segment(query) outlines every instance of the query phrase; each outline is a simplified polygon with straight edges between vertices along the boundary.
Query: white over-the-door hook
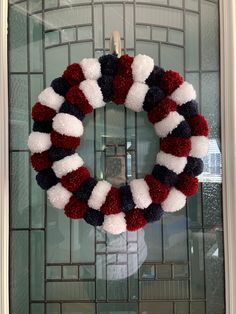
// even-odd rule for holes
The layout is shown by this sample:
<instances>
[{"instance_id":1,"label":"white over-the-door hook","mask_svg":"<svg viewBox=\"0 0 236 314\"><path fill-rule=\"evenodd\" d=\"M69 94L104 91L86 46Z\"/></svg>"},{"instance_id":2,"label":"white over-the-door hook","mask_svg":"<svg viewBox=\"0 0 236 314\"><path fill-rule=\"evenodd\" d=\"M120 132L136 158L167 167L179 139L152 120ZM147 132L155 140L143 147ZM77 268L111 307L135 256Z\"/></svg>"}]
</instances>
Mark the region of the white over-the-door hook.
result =
<instances>
[{"instance_id":1,"label":"white over-the-door hook","mask_svg":"<svg viewBox=\"0 0 236 314\"><path fill-rule=\"evenodd\" d=\"M111 33L110 42L110 53L113 54L117 55L119 58L121 55L121 40L120 33L118 31L114 31Z\"/></svg>"}]
</instances>

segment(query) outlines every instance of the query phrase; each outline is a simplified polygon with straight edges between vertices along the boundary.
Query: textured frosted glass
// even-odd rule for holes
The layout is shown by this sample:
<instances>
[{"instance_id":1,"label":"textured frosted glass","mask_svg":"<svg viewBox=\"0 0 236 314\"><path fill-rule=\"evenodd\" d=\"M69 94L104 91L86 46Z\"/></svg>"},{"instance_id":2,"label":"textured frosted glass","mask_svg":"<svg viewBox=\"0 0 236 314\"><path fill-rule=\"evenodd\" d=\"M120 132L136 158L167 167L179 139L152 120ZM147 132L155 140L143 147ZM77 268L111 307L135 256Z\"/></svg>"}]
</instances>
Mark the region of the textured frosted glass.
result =
<instances>
[{"instance_id":1,"label":"textured frosted glass","mask_svg":"<svg viewBox=\"0 0 236 314\"><path fill-rule=\"evenodd\" d=\"M137 39L150 39L151 33L151 27L147 25L148 26L142 25L137 25L136 30L136 35Z\"/></svg>"},{"instance_id":2,"label":"textured frosted glass","mask_svg":"<svg viewBox=\"0 0 236 314\"><path fill-rule=\"evenodd\" d=\"M95 277L95 269L94 265L81 265L79 268L79 275L80 279L94 279Z\"/></svg>"},{"instance_id":3,"label":"textured frosted glass","mask_svg":"<svg viewBox=\"0 0 236 314\"><path fill-rule=\"evenodd\" d=\"M76 29L74 28L68 28L70 29L65 29L61 30L61 34L62 42L66 42L75 41L76 39Z\"/></svg>"},{"instance_id":4,"label":"textured frosted glass","mask_svg":"<svg viewBox=\"0 0 236 314\"><path fill-rule=\"evenodd\" d=\"M186 25L185 29L186 31L185 35L186 45L186 69L189 70L198 70L199 68L199 18L198 14L187 12L186 15Z\"/></svg>"},{"instance_id":5,"label":"textured frosted glass","mask_svg":"<svg viewBox=\"0 0 236 314\"><path fill-rule=\"evenodd\" d=\"M183 7L183 0L169 0L169 4L170 6L179 7L179 8Z\"/></svg>"},{"instance_id":6,"label":"textured frosted glass","mask_svg":"<svg viewBox=\"0 0 236 314\"><path fill-rule=\"evenodd\" d=\"M31 172L31 183L30 181L31 187L31 224L33 228L40 228L44 227L44 218L45 212L44 214L45 208L44 209L45 202L45 191L42 190L38 185L35 179L37 172L33 170Z\"/></svg>"},{"instance_id":7,"label":"textured frosted glass","mask_svg":"<svg viewBox=\"0 0 236 314\"><path fill-rule=\"evenodd\" d=\"M205 182L207 183L203 183L202 188L203 192L202 199L203 197L204 217L204 225L206 226L210 226L221 225L222 223L222 199L221 197L222 193L222 189L220 184Z\"/></svg>"},{"instance_id":8,"label":"textured frosted glass","mask_svg":"<svg viewBox=\"0 0 236 314\"><path fill-rule=\"evenodd\" d=\"M47 271L46 275L47 273L47 279L61 279L61 266L47 266L46 273Z\"/></svg>"},{"instance_id":9,"label":"textured frosted glass","mask_svg":"<svg viewBox=\"0 0 236 314\"><path fill-rule=\"evenodd\" d=\"M63 304L62 307L62 314L86 314L94 314L96 313L95 308L95 304L90 304L79 303L75 304Z\"/></svg>"},{"instance_id":10,"label":"textured frosted glass","mask_svg":"<svg viewBox=\"0 0 236 314\"><path fill-rule=\"evenodd\" d=\"M173 313L174 309L173 308L173 303L171 302L145 302L141 302L140 305L141 313L150 314L162 314L166 313L170 314ZM184 314L186 313L182 313L180 314Z\"/></svg>"},{"instance_id":11,"label":"textured frosted glass","mask_svg":"<svg viewBox=\"0 0 236 314\"><path fill-rule=\"evenodd\" d=\"M60 304L54 303L50 303L52 304L47 304L47 313L50 314L59 314L60 312Z\"/></svg>"},{"instance_id":12,"label":"textured frosted glass","mask_svg":"<svg viewBox=\"0 0 236 314\"><path fill-rule=\"evenodd\" d=\"M198 72L196 73L187 73L185 77L186 77L186 81L192 84L197 94L197 96L196 100L199 104L200 90L200 77L199 79L200 74Z\"/></svg>"},{"instance_id":13,"label":"textured frosted glass","mask_svg":"<svg viewBox=\"0 0 236 314\"><path fill-rule=\"evenodd\" d=\"M46 1L45 2L45 9L53 8L57 7L58 3L58 0L48 0Z\"/></svg>"},{"instance_id":14,"label":"textured frosted glass","mask_svg":"<svg viewBox=\"0 0 236 314\"><path fill-rule=\"evenodd\" d=\"M124 17L125 25L125 44L126 48L129 47L134 47L134 40L135 42L134 35L134 26L135 28L134 19L134 15L133 4L127 4L125 8L125 13ZM131 53L129 52L128 52L129 54Z\"/></svg>"},{"instance_id":15,"label":"textured frosted glass","mask_svg":"<svg viewBox=\"0 0 236 314\"><path fill-rule=\"evenodd\" d=\"M167 30L165 28L157 27L152 27L152 39L158 41L166 42L167 38Z\"/></svg>"},{"instance_id":16,"label":"textured frosted glass","mask_svg":"<svg viewBox=\"0 0 236 314\"><path fill-rule=\"evenodd\" d=\"M138 308L137 304L119 303L112 303L110 304L98 304L98 313L103 314L109 314L114 313L114 314L118 313L131 314L138 314Z\"/></svg>"},{"instance_id":17,"label":"textured frosted glass","mask_svg":"<svg viewBox=\"0 0 236 314\"><path fill-rule=\"evenodd\" d=\"M154 59L155 64L158 64L159 52L159 44L157 43L141 41L141 40L136 42L136 54L145 54L149 56ZM139 114L138 117L140 114L139 112Z\"/></svg>"},{"instance_id":18,"label":"textured frosted glass","mask_svg":"<svg viewBox=\"0 0 236 314\"><path fill-rule=\"evenodd\" d=\"M145 229L145 235L144 240L147 247L147 261L157 261L157 262L162 260L162 239L161 222L157 222L154 224L148 224Z\"/></svg>"},{"instance_id":19,"label":"textured frosted glass","mask_svg":"<svg viewBox=\"0 0 236 314\"><path fill-rule=\"evenodd\" d=\"M103 46L103 28L102 11L102 6L100 5L95 5L94 8L94 39L96 48L102 48Z\"/></svg>"},{"instance_id":20,"label":"textured frosted glass","mask_svg":"<svg viewBox=\"0 0 236 314\"><path fill-rule=\"evenodd\" d=\"M47 296L48 300L59 300L57 301L64 300L94 300L95 292L94 282L48 282L47 285Z\"/></svg>"},{"instance_id":21,"label":"textured frosted glass","mask_svg":"<svg viewBox=\"0 0 236 314\"><path fill-rule=\"evenodd\" d=\"M31 304L31 313L36 314L42 314L46 313L44 311L44 304Z\"/></svg>"},{"instance_id":22,"label":"textured frosted glass","mask_svg":"<svg viewBox=\"0 0 236 314\"><path fill-rule=\"evenodd\" d=\"M38 15L37 17L33 15L29 17L30 31L30 56L31 54L30 63L30 71L33 72L42 71L43 69L43 61L42 32L42 16Z\"/></svg>"},{"instance_id":23,"label":"textured frosted glass","mask_svg":"<svg viewBox=\"0 0 236 314\"><path fill-rule=\"evenodd\" d=\"M184 69L184 65L183 67L184 62L183 57L183 49L181 48L169 45L162 44L161 47L161 66L166 69L171 69L176 71L183 75Z\"/></svg>"},{"instance_id":24,"label":"textured frosted glass","mask_svg":"<svg viewBox=\"0 0 236 314\"><path fill-rule=\"evenodd\" d=\"M29 3L29 12L32 12L30 13L38 11L42 9L42 0L31 0Z\"/></svg>"},{"instance_id":25,"label":"textured frosted glass","mask_svg":"<svg viewBox=\"0 0 236 314\"><path fill-rule=\"evenodd\" d=\"M109 38L110 38L111 32L114 30L119 30L119 32L122 38L124 36L123 19L123 6L119 4L108 4L110 5L105 5L105 17L104 21L105 25L105 36Z\"/></svg>"},{"instance_id":26,"label":"textured frosted glass","mask_svg":"<svg viewBox=\"0 0 236 314\"><path fill-rule=\"evenodd\" d=\"M192 302L191 305L191 313L189 314L197 314L202 313L200 314L205 314L205 303L203 302ZM217 313L221 313L221 314L225 313L224 310L217 308L218 311L218 309L221 311L219 312L214 312L214 314ZM212 312L208 312L206 313L210 313Z\"/></svg>"},{"instance_id":27,"label":"textured frosted glass","mask_svg":"<svg viewBox=\"0 0 236 314\"><path fill-rule=\"evenodd\" d=\"M194 11L198 11L199 5L198 6L199 0L185 0L185 5L186 9L189 9Z\"/></svg>"},{"instance_id":28,"label":"textured frosted glass","mask_svg":"<svg viewBox=\"0 0 236 314\"><path fill-rule=\"evenodd\" d=\"M171 277L172 272L171 267L171 265L169 264L159 264L157 265L156 266L156 277L158 280L161 279L170 279Z\"/></svg>"},{"instance_id":29,"label":"textured frosted glass","mask_svg":"<svg viewBox=\"0 0 236 314\"><path fill-rule=\"evenodd\" d=\"M33 106L37 101L39 93L43 90L43 75L39 74L32 74L30 77L31 96L31 105Z\"/></svg>"},{"instance_id":30,"label":"textured frosted glass","mask_svg":"<svg viewBox=\"0 0 236 314\"><path fill-rule=\"evenodd\" d=\"M59 31L50 31L45 34L45 45L46 47L56 45L58 45L60 41L59 35Z\"/></svg>"},{"instance_id":31,"label":"textured frosted glass","mask_svg":"<svg viewBox=\"0 0 236 314\"><path fill-rule=\"evenodd\" d=\"M96 296L98 300L105 300L106 298L106 255L102 255L100 254L96 256Z\"/></svg>"},{"instance_id":32,"label":"textured frosted glass","mask_svg":"<svg viewBox=\"0 0 236 314\"><path fill-rule=\"evenodd\" d=\"M202 226L202 196L201 191L202 193L201 185L199 185L199 188L197 194L187 200L187 206L189 221L189 229L196 227Z\"/></svg>"},{"instance_id":33,"label":"textured frosted glass","mask_svg":"<svg viewBox=\"0 0 236 314\"><path fill-rule=\"evenodd\" d=\"M123 280L113 280L107 281L108 296L107 296L109 300L126 300L127 298L127 280L125 279ZM111 274L112 269L114 272L122 272L127 271L127 266L125 265L120 265L112 266L114 265L109 266L109 264L107 268L108 276L111 275ZM106 278L109 279L109 278L110 277ZM125 267L125 271L124 269Z\"/></svg>"},{"instance_id":34,"label":"textured frosted glass","mask_svg":"<svg viewBox=\"0 0 236 314\"><path fill-rule=\"evenodd\" d=\"M78 40L91 39L92 37L92 27L90 26L86 26L82 27L78 27L77 32Z\"/></svg>"},{"instance_id":35,"label":"textured frosted glass","mask_svg":"<svg viewBox=\"0 0 236 314\"><path fill-rule=\"evenodd\" d=\"M63 279L78 279L78 267L76 266L64 266L63 269Z\"/></svg>"},{"instance_id":36,"label":"textured frosted glass","mask_svg":"<svg viewBox=\"0 0 236 314\"><path fill-rule=\"evenodd\" d=\"M180 31L172 30L170 28L168 35L168 40L171 44L172 43L180 45L183 45L183 39L184 33Z\"/></svg>"},{"instance_id":37,"label":"textured frosted glass","mask_svg":"<svg viewBox=\"0 0 236 314\"><path fill-rule=\"evenodd\" d=\"M175 305L175 313L178 314L190 314L189 311L189 304L186 302L176 302ZM202 311L199 312L195 314L204 314L204 312L200 312Z\"/></svg>"},{"instance_id":38,"label":"textured frosted glass","mask_svg":"<svg viewBox=\"0 0 236 314\"><path fill-rule=\"evenodd\" d=\"M92 57L93 56L92 49L92 42L83 42L85 43L81 43L71 44L71 63L76 62L78 63L79 62L84 58Z\"/></svg>"}]
</instances>

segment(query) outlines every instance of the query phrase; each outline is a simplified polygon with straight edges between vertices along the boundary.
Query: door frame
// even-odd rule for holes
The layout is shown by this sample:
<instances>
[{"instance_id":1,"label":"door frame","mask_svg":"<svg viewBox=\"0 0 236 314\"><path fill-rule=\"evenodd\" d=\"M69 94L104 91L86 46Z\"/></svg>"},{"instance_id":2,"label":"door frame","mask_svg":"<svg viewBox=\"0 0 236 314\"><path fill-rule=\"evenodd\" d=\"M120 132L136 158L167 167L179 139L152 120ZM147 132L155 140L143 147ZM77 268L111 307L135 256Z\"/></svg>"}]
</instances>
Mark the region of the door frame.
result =
<instances>
[{"instance_id":1,"label":"door frame","mask_svg":"<svg viewBox=\"0 0 236 314\"><path fill-rule=\"evenodd\" d=\"M226 314L236 314L236 251L235 247L236 239L236 210L235 206L236 202L236 4L234 0L220 0L220 9L221 65L221 129L222 149L223 171L223 204L224 226L225 277L225 286ZM8 17L8 0L0 0L0 62L1 66L0 77L0 178L0 313L9 314L9 138L8 115L8 41L7 37Z\"/></svg>"}]
</instances>

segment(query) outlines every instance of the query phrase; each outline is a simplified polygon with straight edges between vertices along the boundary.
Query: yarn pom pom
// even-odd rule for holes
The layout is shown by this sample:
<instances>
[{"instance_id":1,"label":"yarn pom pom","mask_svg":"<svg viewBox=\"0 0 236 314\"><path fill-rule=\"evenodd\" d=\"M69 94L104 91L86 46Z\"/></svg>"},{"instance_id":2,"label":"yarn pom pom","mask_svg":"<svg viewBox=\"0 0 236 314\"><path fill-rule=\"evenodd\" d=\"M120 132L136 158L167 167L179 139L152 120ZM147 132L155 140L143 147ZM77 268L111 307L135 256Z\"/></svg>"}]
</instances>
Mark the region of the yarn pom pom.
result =
<instances>
[{"instance_id":1,"label":"yarn pom pom","mask_svg":"<svg viewBox=\"0 0 236 314\"><path fill-rule=\"evenodd\" d=\"M165 166L155 165L152 171L152 174L156 179L161 181L164 185L173 186L177 183L178 179L178 175L174 172L170 170L166 167Z\"/></svg>"},{"instance_id":2,"label":"yarn pom pom","mask_svg":"<svg viewBox=\"0 0 236 314\"><path fill-rule=\"evenodd\" d=\"M172 137L190 138L191 136L191 129L188 123L189 122L183 121L167 136Z\"/></svg>"},{"instance_id":3,"label":"yarn pom pom","mask_svg":"<svg viewBox=\"0 0 236 314\"><path fill-rule=\"evenodd\" d=\"M118 60L117 56L110 54L102 56L99 59L99 61L101 65L101 71L102 75L114 76L117 72L118 64L119 60Z\"/></svg>"},{"instance_id":4,"label":"yarn pom pom","mask_svg":"<svg viewBox=\"0 0 236 314\"><path fill-rule=\"evenodd\" d=\"M51 168L40 171L36 176L36 179L38 184L42 189L47 190L58 183L59 181L59 180L56 176L54 172Z\"/></svg>"},{"instance_id":5,"label":"yarn pom pom","mask_svg":"<svg viewBox=\"0 0 236 314\"><path fill-rule=\"evenodd\" d=\"M84 220L89 224L95 226L100 226L102 225L104 220L104 216L103 213L97 210L90 208L89 208L85 215Z\"/></svg>"},{"instance_id":6,"label":"yarn pom pom","mask_svg":"<svg viewBox=\"0 0 236 314\"><path fill-rule=\"evenodd\" d=\"M121 212L121 213L116 214L106 215L104 217L103 229L107 232L113 234L120 234L126 231L126 225L125 214Z\"/></svg>"},{"instance_id":7,"label":"yarn pom pom","mask_svg":"<svg viewBox=\"0 0 236 314\"><path fill-rule=\"evenodd\" d=\"M85 80L82 69L80 65L76 63L72 63L74 64L69 65L65 71L64 70L63 77L72 85L79 85L81 81Z\"/></svg>"},{"instance_id":8,"label":"yarn pom pom","mask_svg":"<svg viewBox=\"0 0 236 314\"><path fill-rule=\"evenodd\" d=\"M68 191L73 192L86 180L89 178L90 174L87 168L83 166L79 168L78 169L67 174L61 178L61 183Z\"/></svg>"},{"instance_id":9,"label":"yarn pom pom","mask_svg":"<svg viewBox=\"0 0 236 314\"><path fill-rule=\"evenodd\" d=\"M160 80L160 88L168 95L169 95L177 89L184 81L184 80L180 75L179 73L171 70L167 70L169 71L166 71Z\"/></svg>"},{"instance_id":10,"label":"yarn pom pom","mask_svg":"<svg viewBox=\"0 0 236 314\"><path fill-rule=\"evenodd\" d=\"M132 79L132 70L131 66L134 58L126 54L124 55L122 55L119 59L118 65L117 74L122 76L128 79Z\"/></svg>"},{"instance_id":11,"label":"yarn pom pom","mask_svg":"<svg viewBox=\"0 0 236 314\"><path fill-rule=\"evenodd\" d=\"M70 85L68 81L63 77L60 77L55 79L51 82L51 86L56 93L62 96L65 96L68 91L70 87Z\"/></svg>"},{"instance_id":12,"label":"yarn pom pom","mask_svg":"<svg viewBox=\"0 0 236 314\"><path fill-rule=\"evenodd\" d=\"M106 215L116 214L121 212L120 202L119 195L119 191L117 188L113 187L112 186L106 197L105 203L104 203L100 209L102 213L103 212Z\"/></svg>"},{"instance_id":13,"label":"yarn pom pom","mask_svg":"<svg viewBox=\"0 0 236 314\"><path fill-rule=\"evenodd\" d=\"M176 111L177 106L175 102L168 98L165 98L149 112L148 113L148 118L150 122L154 124L155 123L160 121L166 117L172 111Z\"/></svg>"},{"instance_id":14,"label":"yarn pom pom","mask_svg":"<svg viewBox=\"0 0 236 314\"><path fill-rule=\"evenodd\" d=\"M74 116L80 120L82 121L84 118L85 116L86 115L75 106L66 101L62 104L62 105L59 111L61 113L67 113Z\"/></svg>"},{"instance_id":15,"label":"yarn pom pom","mask_svg":"<svg viewBox=\"0 0 236 314\"><path fill-rule=\"evenodd\" d=\"M160 143L160 150L165 151L163 152L168 153L178 157L181 157L188 156L191 149L191 143L190 139L182 138L171 137L167 137L167 138L162 139Z\"/></svg>"},{"instance_id":16,"label":"yarn pom pom","mask_svg":"<svg viewBox=\"0 0 236 314\"><path fill-rule=\"evenodd\" d=\"M146 175L145 177L145 181L147 182L149 189L149 193L152 199L153 203L157 203L158 204L164 201L166 198L169 192L170 188L166 185L162 183L153 176L151 175Z\"/></svg>"},{"instance_id":17,"label":"yarn pom pom","mask_svg":"<svg viewBox=\"0 0 236 314\"><path fill-rule=\"evenodd\" d=\"M143 109L148 112L152 110L165 96L164 92L159 87L155 86L152 86L148 91L145 97L144 103L143 105Z\"/></svg>"},{"instance_id":18,"label":"yarn pom pom","mask_svg":"<svg viewBox=\"0 0 236 314\"><path fill-rule=\"evenodd\" d=\"M73 149L78 148L76 147L80 145L80 137L75 137L71 136L63 135L55 131L52 131L51 134L51 141L54 146L66 149Z\"/></svg>"},{"instance_id":19,"label":"yarn pom pom","mask_svg":"<svg viewBox=\"0 0 236 314\"><path fill-rule=\"evenodd\" d=\"M147 224L147 220L145 219L143 210L139 209L140 208L136 208L126 213L125 220L126 218L127 230L130 231L136 231L141 228L142 228Z\"/></svg>"},{"instance_id":20,"label":"yarn pom pom","mask_svg":"<svg viewBox=\"0 0 236 314\"><path fill-rule=\"evenodd\" d=\"M121 186L119 189L120 193L120 197L121 207L123 211L123 212L127 212L131 210L135 207L135 204L133 200L131 190L129 185L125 186Z\"/></svg>"},{"instance_id":21,"label":"yarn pom pom","mask_svg":"<svg viewBox=\"0 0 236 314\"><path fill-rule=\"evenodd\" d=\"M176 186L177 189L187 196L191 196L197 193L198 189L198 179L194 177L186 175L187 174L183 173L179 175L178 182Z\"/></svg>"},{"instance_id":22,"label":"yarn pom pom","mask_svg":"<svg viewBox=\"0 0 236 314\"><path fill-rule=\"evenodd\" d=\"M66 99L72 104L76 106L79 110L85 114L90 113L93 111L93 108L89 103L87 99L82 91L79 87L80 86L74 86L67 92L66 97Z\"/></svg>"},{"instance_id":23,"label":"yarn pom pom","mask_svg":"<svg viewBox=\"0 0 236 314\"><path fill-rule=\"evenodd\" d=\"M88 208L87 204L84 202L79 201L76 197L72 195L69 201L65 207L64 212L65 210L65 215L70 218L75 219L80 219L84 217Z\"/></svg>"},{"instance_id":24,"label":"yarn pom pom","mask_svg":"<svg viewBox=\"0 0 236 314\"><path fill-rule=\"evenodd\" d=\"M103 76L99 78L97 82L100 88L103 95L103 100L104 102L108 102L112 100L113 90L113 76L105 75L103 75Z\"/></svg>"},{"instance_id":25,"label":"yarn pom pom","mask_svg":"<svg viewBox=\"0 0 236 314\"><path fill-rule=\"evenodd\" d=\"M152 203L153 204L150 204L148 208L144 209L143 212L144 216L148 223L153 222L160 220L163 215L164 211L162 209L160 205Z\"/></svg>"},{"instance_id":26,"label":"yarn pom pom","mask_svg":"<svg viewBox=\"0 0 236 314\"><path fill-rule=\"evenodd\" d=\"M48 121L52 120L55 115L56 115L56 111L53 109L41 104L41 103L38 102L33 106L32 111L32 119L35 121L41 122L44 121Z\"/></svg>"},{"instance_id":27,"label":"yarn pom pom","mask_svg":"<svg viewBox=\"0 0 236 314\"><path fill-rule=\"evenodd\" d=\"M36 153L31 156L31 161L33 168L37 171L41 171L45 169L50 168L52 166L52 162L49 158L49 156L48 151L45 151L41 153Z\"/></svg>"},{"instance_id":28,"label":"yarn pom pom","mask_svg":"<svg viewBox=\"0 0 236 314\"><path fill-rule=\"evenodd\" d=\"M113 102L117 104L117 105L122 104L124 104L126 99L127 94L133 83L133 82L132 78L124 77L118 75L114 77L113 84Z\"/></svg>"},{"instance_id":29,"label":"yarn pom pom","mask_svg":"<svg viewBox=\"0 0 236 314\"><path fill-rule=\"evenodd\" d=\"M202 159L198 158L192 157L189 156L187 159L187 165L185 166L184 173L188 174L188 175L196 177L196 176L200 175L203 171L204 165Z\"/></svg>"},{"instance_id":30,"label":"yarn pom pom","mask_svg":"<svg viewBox=\"0 0 236 314\"><path fill-rule=\"evenodd\" d=\"M146 84L150 87L159 85L159 82L161 78L164 74L165 73L164 69L155 65L152 72L151 72L149 76L146 80Z\"/></svg>"},{"instance_id":31,"label":"yarn pom pom","mask_svg":"<svg viewBox=\"0 0 236 314\"><path fill-rule=\"evenodd\" d=\"M206 120L202 115L199 114L195 116L190 118L187 120L191 129L191 132L193 136L208 136L208 132L209 132L208 128L208 124Z\"/></svg>"},{"instance_id":32,"label":"yarn pom pom","mask_svg":"<svg viewBox=\"0 0 236 314\"><path fill-rule=\"evenodd\" d=\"M53 146L52 145L48 151L48 155L50 160L53 161L57 161L64 158L65 157L71 155L75 153L75 150L73 149L65 149Z\"/></svg>"},{"instance_id":33,"label":"yarn pom pom","mask_svg":"<svg viewBox=\"0 0 236 314\"><path fill-rule=\"evenodd\" d=\"M178 113L182 115L187 119L198 114L198 103L194 100L192 100L186 103L181 106L178 106Z\"/></svg>"},{"instance_id":34,"label":"yarn pom pom","mask_svg":"<svg viewBox=\"0 0 236 314\"><path fill-rule=\"evenodd\" d=\"M90 197L93 190L97 183L97 180L91 177L88 180L84 181L74 193L74 194L79 200L87 202Z\"/></svg>"},{"instance_id":35,"label":"yarn pom pom","mask_svg":"<svg viewBox=\"0 0 236 314\"><path fill-rule=\"evenodd\" d=\"M36 121L33 124L33 131L37 132L46 133L50 133L52 130L52 121L44 121L40 122Z\"/></svg>"}]
</instances>

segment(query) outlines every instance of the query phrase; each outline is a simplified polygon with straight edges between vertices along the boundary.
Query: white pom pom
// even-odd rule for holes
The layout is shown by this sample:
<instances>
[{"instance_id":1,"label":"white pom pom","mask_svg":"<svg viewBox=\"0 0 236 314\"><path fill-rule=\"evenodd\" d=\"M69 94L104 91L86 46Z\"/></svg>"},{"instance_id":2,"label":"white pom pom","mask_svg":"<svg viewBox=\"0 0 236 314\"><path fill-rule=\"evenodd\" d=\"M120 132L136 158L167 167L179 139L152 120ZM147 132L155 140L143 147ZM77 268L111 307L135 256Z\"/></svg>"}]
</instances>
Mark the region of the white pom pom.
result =
<instances>
[{"instance_id":1,"label":"white pom pom","mask_svg":"<svg viewBox=\"0 0 236 314\"><path fill-rule=\"evenodd\" d=\"M85 79L96 80L100 77L101 77L101 68L100 64L98 60L94 58L84 58L80 63L80 65L82 69Z\"/></svg>"},{"instance_id":2,"label":"white pom pom","mask_svg":"<svg viewBox=\"0 0 236 314\"><path fill-rule=\"evenodd\" d=\"M37 132L33 132L29 135L28 142L28 147L32 153L41 153L47 150L51 147L51 143L50 134L46 133Z\"/></svg>"},{"instance_id":3,"label":"white pom pom","mask_svg":"<svg viewBox=\"0 0 236 314\"><path fill-rule=\"evenodd\" d=\"M130 185L131 191L133 198L134 202L137 208L143 209L148 207L152 202L152 200L149 193L149 188L145 180L143 179L135 179L130 182Z\"/></svg>"},{"instance_id":4,"label":"white pom pom","mask_svg":"<svg viewBox=\"0 0 236 314\"><path fill-rule=\"evenodd\" d=\"M53 125L52 125L54 130L63 135L78 137L80 137L83 133L83 125L81 121L74 116L71 115L66 113L58 113L53 119Z\"/></svg>"},{"instance_id":5,"label":"white pom pom","mask_svg":"<svg viewBox=\"0 0 236 314\"><path fill-rule=\"evenodd\" d=\"M65 99L64 97L56 93L55 92L52 87L48 87L41 92L38 97L38 101L43 105L47 106L57 111L58 112L62 104L64 103Z\"/></svg>"},{"instance_id":6,"label":"white pom pom","mask_svg":"<svg viewBox=\"0 0 236 314\"><path fill-rule=\"evenodd\" d=\"M185 104L186 103L192 100L195 100L196 98L196 92L193 87L192 85L187 82L185 82L171 94L170 98L174 101L179 105Z\"/></svg>"},{"instance_id":7,"label":"white pom pom","mask_svg":"<svg viewBox=\"0 0 236 314\"><path fill-rule=\"evenodd\" d=\"M121 212L121 213L116 214L106 215L104 217L103 229L107 232L113 234L120 234L126 231L126 225L125 214Z\"/></svg>"},{"instance_id":8,"label":"white pom pom","mask_svg":"<svg viewBox=\"0 0 236 314\"><path fill-rule=\"evenodd\" d=\"M105 103L103 100L103 95L100 88L95 80L91 80L87 79L87 80L82 81L79 86L79 87L83 92L89 103L94 109L101 107L102 107L106 104Z\"/></svg>"},{"instance_id":9,"label":"white pom pom","mask_svg":"<svg viewBox=\"0 0 236 314\"><path fill-rule=\"evenodd\" d=\"M177 112L175 111L171 111L166 117L159 122L155 123L154 126L156 132L159 137L165 137L175 129L180 123L180 122L184 121L184 117Z\"/></svg>"},{"instance_id":10,"label":"white pom pom","mask_svg":"<svg viewBox=\"0 0 236 314\"><path fill-rule=\"evenodd\" d=\"M105 181L99 181L94 188L88 202L89 207L93 208L94 209L99 210L101 207L105 202L107 195L109 192L111 188L111 184L108 182L104 180Z\"/></svg>"},{"instance_id":11,"label":"white pom pom","mask_svg":"<svg viewBox=\"0 0 236 314\"><path fill-rule=\"evenodd\" d=\"M177 157L170 154L168 154L162 151L160 151L157 155L156 159L156 163L162 166L164 166L173 171L177 174L181 173L184 169L187 163L187 158L185 157Z\"/></svg>"},{"instance_id":12,"label":"white pom pom","mask_svg":"<svg viewBox=\"0 0 236 314\"><path fill-rule=\"evenodd\" d=\"M144 83L147 78L148 78L154 67L154 61L151 57L144 55L140 54L136 56L135 55L133 62L131 66L132 70L133 78L135 82L139 82Z\"/></svg>"},{"instance_id":13,"label":"white pom pom","mask_svg":"<svg viewBox=\"0 0 236 314\"><path fill-rule=\"evenodd\" d=\"M60 160L54 162L52 166L52 168L54 171L57 177L60 178L70 172L76 170L84 164L84 163L81 157L76 153L75 154L68 156L67 156Z\"/></svg>"},{"instance_id":14,"label":"white pom pom","mask_svg":"<svg viewBox=\"0 0 236 314\"><path fill-rule=\"evenodd\" d=\"M149 88L148 85L142 83L136 82L134 83L133 83L127 95L125 102L125 106L130 109L134 111L139 112L143 110L142 106L147 92Z\"/></svg>"},{"instance_id":15,"label":"white pom pom","mask_svg":"<svg viewBox=\"0 0 236 314\"><path fill-rule=\"evenodd\" d=\"M50 202L54 207L59 209L63 209L67 203L68 203L70 198L72 195L72 193L70 192L61 185L61 183L59 183L49 189L48 190L47 192L48 198Z\"/></svg>"},{"instance_id":16,"label":"white pom pom","mask_svg":"<svg viewBox=\"0 0 236 314\"><path fill-rule=\"evenodd\" d=\"M193 157L201 158L207 155L208 151L208 138L204 136L192 136L191 139L191 150L189 155Z\"/></svg>"},{"instance_id":17,"label":"white pom pom","mask_svg":"<svg viewBox=\"0 0 236 314\"><path fill-rule=\"evenodd\" d=\"M177 211L181 209L185 206L186 202L186 196L181 192L174 188L172 188L169 193L165 201L161 204L162 208L165 212L173 212Z\"/></svg>"}]
</instances>

